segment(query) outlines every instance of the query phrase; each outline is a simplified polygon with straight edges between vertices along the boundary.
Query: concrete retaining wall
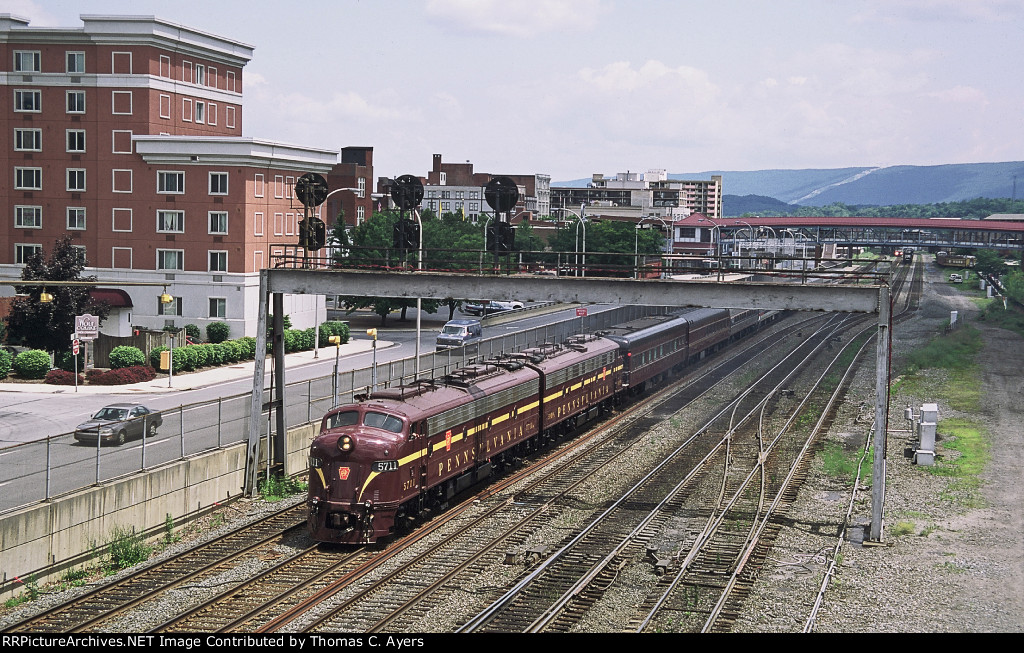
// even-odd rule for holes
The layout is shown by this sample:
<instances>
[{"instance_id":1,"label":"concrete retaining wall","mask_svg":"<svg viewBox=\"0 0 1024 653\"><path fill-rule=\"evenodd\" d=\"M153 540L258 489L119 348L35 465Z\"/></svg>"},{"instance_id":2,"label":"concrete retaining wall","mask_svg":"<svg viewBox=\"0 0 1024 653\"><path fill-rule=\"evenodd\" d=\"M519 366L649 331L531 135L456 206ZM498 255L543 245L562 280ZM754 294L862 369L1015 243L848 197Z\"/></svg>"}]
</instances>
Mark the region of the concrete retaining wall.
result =
<instances>
[{"instance_id":1,"label":"concrete retaining wall","mask_svg":"<svg viewBox=\"0 0 1024 653\"><path fill-rule=\"evenodd\" d=\"M26 582L35 581L40 585L58 580L70 568L94 566L105 555L107 541L116 528L139 531L149 540L161 539L165 533L167 514L171 515L177 529L217 509L218 505L241 497L244 483L246 445L241 444L204 453L145 472L114 480L0 516L0 600L16 596L26 590ZM287 470L305 470L309 446L316 427L307 424L287 431Z\"/></svg>"}]
</instances>

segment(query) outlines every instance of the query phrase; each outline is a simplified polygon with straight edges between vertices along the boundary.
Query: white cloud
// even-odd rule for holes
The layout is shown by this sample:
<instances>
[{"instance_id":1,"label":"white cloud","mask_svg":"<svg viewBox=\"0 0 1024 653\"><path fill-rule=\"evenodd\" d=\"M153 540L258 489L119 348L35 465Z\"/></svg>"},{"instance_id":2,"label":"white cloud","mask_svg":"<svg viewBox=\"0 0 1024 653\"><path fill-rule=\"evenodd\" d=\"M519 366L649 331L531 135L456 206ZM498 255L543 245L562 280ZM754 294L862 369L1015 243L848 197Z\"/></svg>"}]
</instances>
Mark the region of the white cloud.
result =
<instances>
[{"instance_id":1,"label":"white cloud","mask_svg":"<svg viewBox=\"0 0 1024 653\"><path fill-rule=\"evenodd\" d=\"M569 30L577 31L591 29L602 12L601 0L546 0L539 2L535 0L429 0L425 7L426 14L437 22L462 30L496 34L520 38L530 38L546 32Z\"/></svg>"}]
</instances>

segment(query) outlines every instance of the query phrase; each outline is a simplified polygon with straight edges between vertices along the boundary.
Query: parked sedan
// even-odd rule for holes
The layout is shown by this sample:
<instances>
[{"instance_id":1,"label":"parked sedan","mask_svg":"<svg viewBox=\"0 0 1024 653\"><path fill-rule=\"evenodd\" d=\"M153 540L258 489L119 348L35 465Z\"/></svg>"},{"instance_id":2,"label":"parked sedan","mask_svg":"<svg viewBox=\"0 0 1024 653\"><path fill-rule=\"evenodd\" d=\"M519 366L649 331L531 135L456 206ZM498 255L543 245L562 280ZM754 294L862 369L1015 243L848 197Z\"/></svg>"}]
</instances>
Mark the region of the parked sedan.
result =
<instances>
[{"instance_id":1,"label":"parked sedan","mask_svg":"<svg viewBox=\"0 0 1024 653\"><path fill-rule=\"evenodd\" d=\"M155 436L158 428L162 423L162 417L141 404L129 403L120 403L106 406L93 415L90 420L77 426L73 436L79 442L94 442L98 439L105 443L123 444L128 438L138 438L145 434L150 437Z\"/></svg>"},{"instance_id":2,"label":"parked sedan","mask_svg":"<svg viewBox=\"0 0 1024 653\"><path fill-rule=\"evenodd\" d=\"M466 305L462 310L463 313L471 315L482 316L512 310L520 309L524 306L522 302L514 301L491 301L484 303L475 303Z\"/></svg>"}]
</instances>

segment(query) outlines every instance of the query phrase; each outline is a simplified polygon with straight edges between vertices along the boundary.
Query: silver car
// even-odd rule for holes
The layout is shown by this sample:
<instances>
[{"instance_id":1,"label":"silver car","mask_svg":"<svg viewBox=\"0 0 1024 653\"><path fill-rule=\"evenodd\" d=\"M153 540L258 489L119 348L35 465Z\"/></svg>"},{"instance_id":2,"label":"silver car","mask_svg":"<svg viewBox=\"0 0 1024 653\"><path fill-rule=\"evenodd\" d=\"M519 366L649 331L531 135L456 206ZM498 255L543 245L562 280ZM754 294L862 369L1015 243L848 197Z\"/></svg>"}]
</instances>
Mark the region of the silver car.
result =
<instances>
[{"instance_id":1,"label":"silver car","mask_svg":"<svg viewBox=\"0 0 1024 653\"><path fill-rule=\"evenodd\" d=\"M77 426L74 433L75 440L82 442L95 442L99 440L105 443L122 444L129 438L138 438L145 434L150 437L155 436L158 428L162 423L162 417L141 404L129 403L120 403L106 406L93 415L90 420Z\"/></svg>"}]
</instances>

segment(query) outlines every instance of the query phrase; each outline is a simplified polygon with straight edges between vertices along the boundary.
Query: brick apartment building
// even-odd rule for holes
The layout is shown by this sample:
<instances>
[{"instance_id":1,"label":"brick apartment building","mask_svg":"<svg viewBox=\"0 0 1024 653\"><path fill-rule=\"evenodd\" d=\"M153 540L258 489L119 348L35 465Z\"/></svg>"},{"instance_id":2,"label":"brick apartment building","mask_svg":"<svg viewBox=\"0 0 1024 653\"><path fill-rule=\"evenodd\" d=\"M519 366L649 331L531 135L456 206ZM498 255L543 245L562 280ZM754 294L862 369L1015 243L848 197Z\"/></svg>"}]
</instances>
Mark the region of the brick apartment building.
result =
<instances>
[{"instance_id":1,"label":"brick apartment building","mask_svg":"<svg viewBox=\"0 0 1024 653\"><path fill-rule=\"evenodd\" d=\"M152 17L82 15L82 28L31 28L27 19L0 13L0 78L8 96L0 113L0 152L0 282L19 278L26 256L47 251L59 239L69 235L85 257L88 273L113 288L128 282L162 282L175 301L161 305L159 287L123 285L121 297L100 330L111 335L127 335L133 327L158 328L224 321L231 325L231 337L255 335L258 304L258 274L285 245L295 245L304 208L292 194L296 179L307 172L323 174L330 189L341 189L316 211L330 226L342 209L350 225L373 210L366 184L373 176L371 147L350 147L338 151L243 137L243 69L254 53L250 45ZM305 328L326 317L321 296L286 297L286 309L296 327ZM13 285L0 285L0 295L13 295Z\"/></svg>"}]
</instances>

